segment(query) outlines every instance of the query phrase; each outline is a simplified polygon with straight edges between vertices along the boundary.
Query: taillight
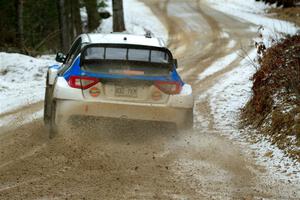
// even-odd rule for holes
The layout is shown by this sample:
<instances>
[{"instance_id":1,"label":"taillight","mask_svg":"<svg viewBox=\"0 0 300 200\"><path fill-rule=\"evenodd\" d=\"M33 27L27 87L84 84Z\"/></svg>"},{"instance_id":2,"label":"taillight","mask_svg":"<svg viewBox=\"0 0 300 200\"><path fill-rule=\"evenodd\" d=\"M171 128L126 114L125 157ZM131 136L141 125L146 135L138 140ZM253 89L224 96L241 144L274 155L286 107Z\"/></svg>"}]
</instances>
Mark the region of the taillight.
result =
<instances>
[{"instance_id":1,"label":"taillight","mask_svg":"<svg viewBox=\"0 0 300 200\"><path fill-rule=\"evenodd\" d=\"M73 88L86 89L87 89L97 84L98 82L99 84L99 79L91 77L74 76L71 76L68 82L69 86Z\"/></svg>"},{"instance_id":2,"label":"taillight","mask_svg":"<svg viewBox=\"0 0 300 200\"><path fill-rule=\"evenodd\" d=\"M182 87L180 83L175 81L156 81L155 84L155 86L163 92L167 94L179 94L181 91Z\"/></svg>"}]
</instances>

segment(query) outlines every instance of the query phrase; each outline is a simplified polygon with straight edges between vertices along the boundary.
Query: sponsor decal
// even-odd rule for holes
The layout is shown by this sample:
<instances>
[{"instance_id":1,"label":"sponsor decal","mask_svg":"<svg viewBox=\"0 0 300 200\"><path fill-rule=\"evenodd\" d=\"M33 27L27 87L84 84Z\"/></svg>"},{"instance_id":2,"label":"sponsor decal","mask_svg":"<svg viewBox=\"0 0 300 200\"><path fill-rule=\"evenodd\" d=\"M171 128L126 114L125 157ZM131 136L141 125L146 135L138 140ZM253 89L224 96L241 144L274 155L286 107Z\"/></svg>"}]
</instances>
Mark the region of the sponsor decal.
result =
<instances>
[{"instance_id":1,"label":"sponsor decal","mask_svg":"<svg viewBox=\"0 0 300 200\"><path fill-rule=\"evenodd\" d=\"M140 75L144 75L145 73L144 71L134 70L119 70L113 69L108 71L110 72L108 73L115 74L128 75L135 76Z\"/></svg>"},{"instance_id":2,"label":"sponsor decal","mask_svg":"<svg viewBox=\"0 0 300 200\"><path fill-rule=\"evenodd\" d=\"M90 89L89 92L92 97L98 97L100 94L100 89L96 87L94 87Z\"/></svg>"},{"instance_id":3,"label":"sponsor decal","mask_svg":"<svg viewBox=\"0 0 300 200\"><path fill-rule=\"evenodd\" d=\"M161 92L159 91L154 91L152 94L152 99L156 101L161 100L162 96Z\"/></svg>"}]
</instances>

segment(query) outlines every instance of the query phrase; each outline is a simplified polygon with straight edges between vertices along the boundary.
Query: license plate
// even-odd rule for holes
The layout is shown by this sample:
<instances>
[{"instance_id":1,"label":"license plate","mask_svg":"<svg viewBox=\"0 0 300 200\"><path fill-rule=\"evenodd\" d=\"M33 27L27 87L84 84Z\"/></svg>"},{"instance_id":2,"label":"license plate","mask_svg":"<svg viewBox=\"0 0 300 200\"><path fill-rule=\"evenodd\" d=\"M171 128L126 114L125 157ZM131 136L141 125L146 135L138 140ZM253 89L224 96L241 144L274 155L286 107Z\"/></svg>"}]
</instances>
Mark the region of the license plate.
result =
<instances>
[{"instance_id":1,"label":"license plate","mask_svg":"<svg viewBox=\"0 0 300 200\"><path fill-rule=\"evenodd\" d=\"M115 96L118 97L127 97L136 98L138 97L137 90L138 90L137 87L133 87L119 86L115 86Z\"/></svg>"}]
</instances>

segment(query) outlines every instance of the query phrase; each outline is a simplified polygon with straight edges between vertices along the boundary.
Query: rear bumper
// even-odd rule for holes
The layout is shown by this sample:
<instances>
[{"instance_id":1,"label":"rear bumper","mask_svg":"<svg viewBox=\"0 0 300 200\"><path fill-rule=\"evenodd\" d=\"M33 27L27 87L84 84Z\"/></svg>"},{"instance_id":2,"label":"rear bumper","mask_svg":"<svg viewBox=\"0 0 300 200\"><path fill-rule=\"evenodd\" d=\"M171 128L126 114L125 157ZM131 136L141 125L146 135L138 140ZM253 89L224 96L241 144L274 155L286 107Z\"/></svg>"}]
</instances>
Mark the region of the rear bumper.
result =
<instances>
[{"instance_id":1,"label":"rear bumper","mask_svg":"<svg viewBox=\"0 0 300 200\"><path fill-rule=\"evenodd\" d=\"M153 104L145 105L123 104L114 103L92 102L87 102L71 100L59 100L59 98L56 102L56 122L59 123L60 119L63 118L73 116L89 116L102 117L113 118L134 120L153 121L166 122L175 123L178 125L184 123L188 115L192 112L193 108L185 108L171 107L163 105L151 105Z\"/></svg>"}]
</instances>

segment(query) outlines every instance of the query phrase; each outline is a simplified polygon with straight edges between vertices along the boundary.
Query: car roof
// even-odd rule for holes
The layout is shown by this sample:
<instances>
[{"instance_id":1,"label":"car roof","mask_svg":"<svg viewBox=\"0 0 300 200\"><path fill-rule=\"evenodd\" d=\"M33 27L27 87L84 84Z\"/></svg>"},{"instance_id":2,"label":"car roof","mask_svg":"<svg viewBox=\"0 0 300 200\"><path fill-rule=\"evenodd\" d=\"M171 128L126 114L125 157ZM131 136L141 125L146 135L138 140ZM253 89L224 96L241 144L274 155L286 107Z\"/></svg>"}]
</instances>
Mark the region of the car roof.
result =
<instances>
[{"instance_id":1,"label":"car roof","mask_svg":"<svg viewBox=\"0 0 300 200\"><path fill-rule=\"evenodd\" d=\"M83 44L84 43L91 43L98 44L96 43L107 44L122 44L141 45L145 46L162 47L166 47L166 46L163 40L159 38L150 37L138 35L126 34L115 33L109 34L105 34L91 33L89 34L82 34L81 36Z\"/></svg>"}]
</instances>

